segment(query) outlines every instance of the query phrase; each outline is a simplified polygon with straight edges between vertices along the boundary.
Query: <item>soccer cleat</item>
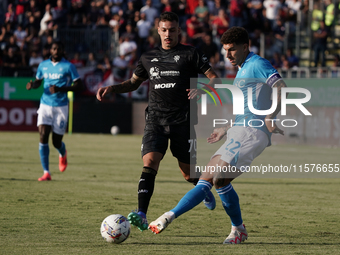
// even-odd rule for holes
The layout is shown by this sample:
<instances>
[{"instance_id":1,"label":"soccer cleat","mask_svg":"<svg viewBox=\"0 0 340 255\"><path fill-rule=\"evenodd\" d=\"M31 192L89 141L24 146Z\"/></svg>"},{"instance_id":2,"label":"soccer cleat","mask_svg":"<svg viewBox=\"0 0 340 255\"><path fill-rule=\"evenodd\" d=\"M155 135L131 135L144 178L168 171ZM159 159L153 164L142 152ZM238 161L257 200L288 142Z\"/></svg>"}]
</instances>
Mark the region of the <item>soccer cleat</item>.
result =
<instances>
[{"instance_id":1,"label":"soccer cleat","mask_svg":"<svg viewBox=\"0 0 340 255\"><path fill-rule=\"evenodd\" d=\"M216 202L214 196L210 190L209 192L203 201L203 202L208 209L210 210L214 210L216 206Z\"/></svg>"},{"instance_id":2,"label":"soccer cleat","mask_svg":"<svg viewBox=\"0 0 340 255\"><path fill-rule=\"evenodd\" d=\"M65 151L65 155L63 156L59 155L59 169L62 173L63 172L66 170L67 164L67 151Z\"/></svg>"},{"instance_id":3,"label":"soccer cleat","mask_svg":"<svg viewBox=\"0 0 340 255\"><path fill-rule=\"evenodd\" d=\"M154 221L149 224L149 228L154 234L158 234L162 232L172 221L171 215L170 217L167 213L164 213L164 214Z\"/></svg>"},{"instance_id":4,"label":"soccer cleat","mask_svg":"<svg viewBox=\"0 0 340 255\"><path fill-rule=\"evenodd\" d=\"M148 228L148 223L146 217L141 217L143 216L134 211L132 211L128 216L128 220L132 226L133 225L136 226L141 231L147 230Z\"/></svg>"},{"instance_id":5,"label":"soccer cleat","mask_svg":"<svg viewBox=\"0 0 340 255\"><path fill-rule=\"evenodd\" d=\"M243 225L244 229L234 227L233 225L231 231L231 232L228 237L227 237L223 243L224 244L239 244L244 241L247 240L248 236L248 234L244 224Z\"/></svg>"},{"instance_id":6,"label":"soccer cleat","mask_svg":"<svg viewBox=\"0 0 340 255\"><path fill-rule=\"evenodd\" d=\"M51 179L51 175L47 172L45 173L44 173L42 177L38 178L38 181L50 181Z\"/></svg>"}]
</instances>

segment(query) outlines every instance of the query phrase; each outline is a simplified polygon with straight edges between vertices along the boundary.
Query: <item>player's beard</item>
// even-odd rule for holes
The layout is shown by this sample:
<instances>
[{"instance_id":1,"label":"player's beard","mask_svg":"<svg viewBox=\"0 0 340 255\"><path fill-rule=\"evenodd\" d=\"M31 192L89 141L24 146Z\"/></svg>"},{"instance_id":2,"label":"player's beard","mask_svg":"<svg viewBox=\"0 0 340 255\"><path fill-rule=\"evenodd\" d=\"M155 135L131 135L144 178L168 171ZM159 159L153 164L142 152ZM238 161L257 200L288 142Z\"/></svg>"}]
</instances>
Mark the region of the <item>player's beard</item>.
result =
<instances>
[{"instance_id":1,"label":"player's beard","mask_svg":"<svg viewBox=\"0 0 340 255\"><path fill-rule=\"evenodd\" d=\"M61 60L62 56L57 54L53 54L55 55L52 55L52 60L55 62L59 62Z\"/></svg>"}]
</instances>

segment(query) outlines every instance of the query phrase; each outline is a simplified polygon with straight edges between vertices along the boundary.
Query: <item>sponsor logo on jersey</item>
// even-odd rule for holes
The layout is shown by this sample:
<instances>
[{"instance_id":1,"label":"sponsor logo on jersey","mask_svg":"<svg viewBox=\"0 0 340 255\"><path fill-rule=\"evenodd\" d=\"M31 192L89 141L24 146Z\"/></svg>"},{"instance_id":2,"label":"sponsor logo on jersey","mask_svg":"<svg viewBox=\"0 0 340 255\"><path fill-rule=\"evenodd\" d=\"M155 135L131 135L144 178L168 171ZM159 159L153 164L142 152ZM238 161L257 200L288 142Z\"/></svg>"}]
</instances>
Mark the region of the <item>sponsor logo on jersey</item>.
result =
<instances>
[{"instance_id":1,"label":"sponsor logo on jersey","mask_svg":"<svg viewBox=\"0 0 340 255\"><path fill-rule=\"evenodd\" d=\"M43 67L43 70L47 70L48 68L47 67Z\"/></svg>"},{"instance_id":2,"label":"sponsor logo on jersey","mask_svg":"<svg viewBox=\"0 0 340 255\"><path fill-rule=\"evenodd\" d=\"M158 62L158 59L156 58L154 58L150 61L153 62Z\"/></svg>"},{"instance_id":3,"label":"sponsor logo on jersey","mask_svg":"<svg viewBox=\"0 0 340 255\"><path fill-rule=\"evenodd\" d=\"M160 74L162 76L180 76L180 71L161 71Z\"/></svg>"},{"instance_id":4,"label":"sponsor logo on jersey","mask_svg":"<svg viewBox=\"0 0 340 255\"><path fill-rule=\"evenodd\" d=\"M63 75L64 74L54 73L44 73L44 78L47 79L47 78L52 79L60 79Z\"/></svg>"},{"instance_id":5,"label":"sponsor logo on jersey","mask_svg":"<svg viewBox=\"0 0 340 255\"><path fill-rule=\"evenodd\" d=\"M155 87L153 88L157 89L172 88L177 84L175 83L164 83L160 84L155 84Z\"/></svg>"},{"instance_id":6,"label":"sponsor logo on jersey","mask_svg":"<svg viewBox=\"0 0 340 255\"><path fill-rule=\"evenodd\" d=\"M174 61L177 63L179 61L180 57L181 56L177 55L175 56L174 57Z\"/></svg>"},{"instance_id":7,"label":"sponsor logo on jersey","mask_svg":"<svg viewBox=\"0 0 340 255\"><path fill-rule=\"evenodd\" d=\"M157 67L151 67L149 73L150 71L150 80L156 79L160 79L159 72L159 68Z\"/></svg>"}]
</instances>

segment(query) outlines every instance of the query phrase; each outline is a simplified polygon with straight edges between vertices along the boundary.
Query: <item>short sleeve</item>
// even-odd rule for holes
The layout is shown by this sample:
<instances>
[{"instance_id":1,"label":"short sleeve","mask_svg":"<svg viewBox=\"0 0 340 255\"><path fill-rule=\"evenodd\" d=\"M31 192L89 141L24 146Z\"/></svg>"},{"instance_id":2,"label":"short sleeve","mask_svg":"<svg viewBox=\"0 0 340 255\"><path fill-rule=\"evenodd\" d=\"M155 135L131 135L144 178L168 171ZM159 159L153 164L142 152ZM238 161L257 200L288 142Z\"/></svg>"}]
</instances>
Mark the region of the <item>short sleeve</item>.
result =
<instances>
[{"instance_id":1,"label":"short sleeve","mask_svg":"<svg viewBox=\"0 0 340 255\"><path fill-rule=\"evenodd\" d=\"M196 64L197 69L198 73L200 73L204 74L207 70L211 68L209 61L205 54L200 51L196 49L195 48L193 59Z\"/></svg>"},{"instance_id":2,"label":"short sleeve","mask_svg":"<svg viewBox=\"0 0 340 255\"><path fill-rule=\"evenodd\" d=\"M43 79L42 67L42 63L41 62L38 66L38 68L36 74L36 79L39 80Z\"/></svg>"},{"instance_id":3,"label":"short sleeve","mask_svg":"<svg viewBox=\"0 0 340 255\"><path fill-rule=\"evenodd\" d=\"M148 74L146 70L143 65L142 61L142 57L141 57L138 62L137 66L134 72L135 75L141 78L146 78L146 79L148 78Z\"/></svg>"},{"instance_id":4,"label":"short sleeve","mask_svg":"<svg viewBox=\"0 0 340 255\"><path fill-rule=\"evenodd\" d=\"M75 66L75 64L74 66L71 62L70 65L70 73L72 81L79 79L80 77Z\"/></svg>"},{"instance_id":5,"label":"short sleeve","mask_svg":"<svg viewBox=\"0 0 340 255\"><path fill-rule=\"evenodd\" d=\"M262 77L266 79L266 84L271 87L278 81L282 79L282 78L276 69L271 65L269 61L263 58L260 58L256 63L255 67L256 69L256 73L260 76L255 78L260 78Z\"/></svg>"}]
</instances>

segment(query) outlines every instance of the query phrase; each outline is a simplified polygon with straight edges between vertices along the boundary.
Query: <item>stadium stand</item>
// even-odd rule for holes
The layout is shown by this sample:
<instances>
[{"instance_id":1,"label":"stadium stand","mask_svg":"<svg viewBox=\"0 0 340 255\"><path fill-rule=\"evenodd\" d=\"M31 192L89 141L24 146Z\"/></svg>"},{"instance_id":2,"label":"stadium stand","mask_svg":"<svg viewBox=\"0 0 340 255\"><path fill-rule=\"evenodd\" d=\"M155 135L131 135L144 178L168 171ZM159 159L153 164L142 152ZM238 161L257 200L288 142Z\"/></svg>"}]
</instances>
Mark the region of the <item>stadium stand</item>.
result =
<instances>
[{"instance_id":1,"label":"stadium stand","mask_svg":"<svg viewBox=\"0 0 340 255\"><path fill-rule=\"evenodd\" d=\"M213 66L218 69L222 77L232 77L235 72L224 60L219 39L224 30L234 25L245 27L251 36L250 44L253 51L268 59L285 77L339 77L340 35L340 3L334 0L185 0L73 0L69 1L57 0L9 0L0 2L0 76L29 77L34 75L37 61L48 57L51 38L62 39L66 46L66 57L71 60L76 53L85 67L102 62L104 58L108 58L114 68L114 60L122 54L119 49L122 42L127 41L138 44L138 49L132 51L125 57L127 69L133 69L139 56L145 51L160 44L156 30L158 19L153 18L165 11L173 11L179 15L182 32L182 43L191 44L203 50L212 49L208 54L214 56L210 58ZM138 31L138 26L141 30L148 26L149 36L143 31ZM206 45L208 39L212 37L211 47ZM146 26L141 26L142 20L145 24L155 22ZM315 52L320 52L320 57L316 56ZM30 66L32 60L35 64Z\"/></svg>"}]
</instances>

